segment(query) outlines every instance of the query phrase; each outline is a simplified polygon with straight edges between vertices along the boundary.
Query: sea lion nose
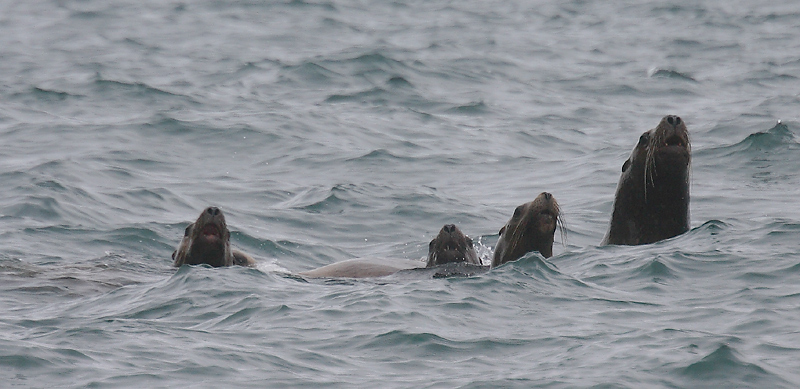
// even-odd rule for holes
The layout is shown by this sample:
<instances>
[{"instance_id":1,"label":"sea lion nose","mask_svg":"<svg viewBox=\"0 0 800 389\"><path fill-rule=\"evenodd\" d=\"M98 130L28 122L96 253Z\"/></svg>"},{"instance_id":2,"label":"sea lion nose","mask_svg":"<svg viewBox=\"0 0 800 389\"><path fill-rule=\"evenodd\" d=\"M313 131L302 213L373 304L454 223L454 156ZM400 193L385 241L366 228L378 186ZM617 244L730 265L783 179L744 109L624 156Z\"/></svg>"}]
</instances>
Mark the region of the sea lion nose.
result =
<instances>
[{"instance_id":1,"label":"sea lion nose","mask_svg":"<svg viewBox=\"0 0 800 389\"><path fill-rule=\"evenodd\" d=\"M454 224L446 224L448 225L444 225L443 230L447 233L451 233L455 231L456 227Z\"/></svg>"},{"instance_id":2,"label":"sea lion nose","mask_svg":"<svg viewBox=\"0 0 800 389\"><path fill-rule=\"evenodd\" d=\"M216 207L210 207L206 209L206 211L207 213L212 216L216 216L220 214L220 209Z\"/></svg>"},{"instance_id":3,"label":"sea lion nose","mask_svg":"<svg viewBox=\"0 0 800 389\"><path fill-rule=\"evenodd\" d=\"M681 121L682 121L680 117L678 116L672 115L668 115L667 117L667 121L670 125L674 125L675 126L680 125Z\"/></svg>"},{"instance_id":4,"label":"sea lion nose","mask_svg":"<svg viewBox=\"0 0 800 389\"><path fill-rule=\"evenodd\" d=\"M548 192L543 192L544 199L549 200L552 198L552 194L551 194Z\"/></svg>"}]
</instances>

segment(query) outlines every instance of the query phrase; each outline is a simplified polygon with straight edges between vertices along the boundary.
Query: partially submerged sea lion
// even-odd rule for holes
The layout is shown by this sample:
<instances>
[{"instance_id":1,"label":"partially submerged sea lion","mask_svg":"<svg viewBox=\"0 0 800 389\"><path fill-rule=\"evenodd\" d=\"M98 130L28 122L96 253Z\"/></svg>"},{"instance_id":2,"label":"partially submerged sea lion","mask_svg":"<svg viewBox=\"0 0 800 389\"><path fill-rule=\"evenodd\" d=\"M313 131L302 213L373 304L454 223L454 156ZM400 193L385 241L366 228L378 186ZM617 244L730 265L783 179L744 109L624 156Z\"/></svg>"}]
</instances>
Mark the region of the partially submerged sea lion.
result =
<instances>
[{"instance_id":1,"label":"partially submerged sea lion","mask_svg":"<svg viewBox=\"0 0 800 389\"><path fill-rule=\"evenodd\" d=\"M688 132L684 121L678 116L668 115L663 118L657 127L642 134L637 145L622 167L622 173L617 188L609 230L603 244L634 245L647 244L676 236L689 230L690 226L689 205L690 197L689 171L691 159L691 149Z\"/></svg>"},{"instance_id":2,"label":"partially submerged sea lion","mask_svg":"<svg viewBox=\"0 0 800 389\"><path fill-rule=\"evenodd\" d=\"M448 224L443 226L436 238L432 239L429 245L429 253L426 267L431 267L448 263L457 263L464 262L475 265L482 265L474 248L472 239L464 235L458 227L453 224Z\"/></svg>"},{"instance_id":3,"label":"partially submerged sea lion","mask_svg":"<svg viewBox=\"0 0 800 389\"><path fill-rule=\"evenodd\" d=\"M374 258L358 258L334 263L315 269L298 273L302 276L313 278L358 278L381 277L391 275L403 270L424 268L425 263L418 260L383 258L378 259Z\"/></svg>"},{"instance_id":4,"label":"partially submerged sea lion","mask_svg":"<svg viewBox=\"0 0 800 389\"><path fill-rule=\"evenodd\" d=\"M236 265L245 266L254 266L255 262L253 258L243 252L230 249L230 233L227 227L222 211L216 207L209 207L202 212L196 221L188 226L177 250L173 252L174 266L178 267L185 264L191 265L206 264L215 267Z\"/></svg>"},{"instance_id":5,"label":"partially submerged sea lion","mask_svg":"<svg viewBox=\"0 0 800 389\"><path fill-rule=\"evenodd\" d=\"M437 236L430 243L427 264L418 260L392 259L385 258L381 259L364 258L354 259L338 262L298 274L312 278L333 278L337 277L352 278L380 277L394 274L402 270L423 269L451 263L466 263L480 266L481 263L473 246L472 240L466 236L454 224L448 224L443 227Z\"/></svg>"},{"instance_id":6,"label":"partially submerged sea lion","mask_svg":"<svg viewBox=\"0 0 800 389\"><path fill-rule=\"evenodd\" d=\"M550 193L542 192L535 200L521 205L516 208L512 217L500 231L500 237L496 246L492 263L492 268L507 262L516 260L531 251L537 251L547 258L551 257L555 231L558 225L564 225L560 221L560 209L554 197Z\"/></svg>"}]
</instances>

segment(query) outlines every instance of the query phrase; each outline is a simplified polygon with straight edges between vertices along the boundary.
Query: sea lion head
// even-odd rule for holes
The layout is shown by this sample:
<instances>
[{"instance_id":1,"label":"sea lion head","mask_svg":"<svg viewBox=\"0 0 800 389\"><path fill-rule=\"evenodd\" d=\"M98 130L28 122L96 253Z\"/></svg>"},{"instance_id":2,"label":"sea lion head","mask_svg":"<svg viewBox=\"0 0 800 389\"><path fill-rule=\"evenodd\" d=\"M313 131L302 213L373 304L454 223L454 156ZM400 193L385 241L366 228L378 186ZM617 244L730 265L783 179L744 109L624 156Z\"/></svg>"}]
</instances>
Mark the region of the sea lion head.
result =
<instances>
[{"instance_id":1,"label":"sea lion head","mask_svg":"<svg viewBox=\"0 0 800 389\"><path fill-rule=\"evenodd\" d=\"M660 177L679 176L688 180L687 172L691 161L691 148L688 131L684 121L679 116L667 115L662 119L657 127L643 133L629 158L623 165L622 170L623 174L628 173L629 168L635 169L629 174L635 176L641 175L644 182L644 190L656 187Z\"/></svg>"},{"instance_id":2,"label":"sea lion head","mask_svg":"<svg viewBox=\"0 0 800 389\"><path fill-rule=\"evenodd\" d=\"M680 117L673 115L666 115L655 128L643 133L629 158L624 162L614 202L614 206L609 231L604 240L605 244L621 244L634 245L651 243L678 235L689 230L689 207L691 148L688 131L685 123Z\"/></svg>"},{"instance_id":3,"label":"sea lion head","mask_svg":"<svg viewBox=\"0 0 800 389\"><path fill-rule=\"evenodd\" d=\"M207 207L200 215L197 220L186 228L184 236L178 248L172 255L176 267L186 264L192 265L207 264L214 267L229 266L233 265L233 257L230 246L230 233L227 227L223 213L218 207Z\"/></svg>"},{"instance_id":4,"label":"sea lion head","mask_svg":"<svg viewBox=\"0 0 800 389\"><path fill-rule=\"evenodd\" d=\"M547 258L552 256L552 248L556 226L562 226L562 234L564 233L559 206L555 198L550 193L542 192L535 200L521 205L516 208L512 217L500 231L500 236L495 250L492 267L498 266L504 263L518 259L530 251L537 251Z\"/></svg>"},{"instance_id":5,"label":"sea lion head","mask_svg":"<svg viewBox=\"0 0 800 389\"><path fill-rule=\"evenodd\" d=\"M443 226L436 238L432 239L429 245L429 252L428 256L427 267L431 267L448 263L461 262L466 262L470 264L481 265L481 263L474 248L472 239L463 234L461 230L453 224L448 224Z\"/></svg>"}]
</instances>

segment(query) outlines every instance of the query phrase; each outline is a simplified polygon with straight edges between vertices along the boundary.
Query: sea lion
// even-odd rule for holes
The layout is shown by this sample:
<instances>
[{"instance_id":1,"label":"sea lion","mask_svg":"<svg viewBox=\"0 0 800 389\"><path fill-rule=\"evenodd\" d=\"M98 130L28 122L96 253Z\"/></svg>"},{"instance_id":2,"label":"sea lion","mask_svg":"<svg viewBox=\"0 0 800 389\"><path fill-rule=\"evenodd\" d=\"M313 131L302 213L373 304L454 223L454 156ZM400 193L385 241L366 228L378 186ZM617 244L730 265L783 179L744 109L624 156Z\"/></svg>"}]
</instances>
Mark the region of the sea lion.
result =
<instances>
[{"instance_id":1,"label":"sea lion","mask_svg":"<svg viewBox=\"0 0 800 389\"><path fill-rule=\"evenodd\" d=\"M432 239L429 245L429 253L426 267L431 267L448 263L455 263L464 262L475 265L482 265L474 248L473 241L469 237L465 236L459 228L453 224L448 224L443 226L436 238Z\"/></svg>"},{"instance_id":2,"label":"sea lion","mask_svg":"<svg viewBox=\"0 0 800 389\"><path fill-rule=\"evenodd\" d=\"M418 260L396 259L383 258L379 259L365 258L352 259L331 264L312 270L299 273L300 275L312 278L334 278L338 277L353 278L381 277L391 275L403 270L424 269L446 264L463 262L480 266L481 263L473 246L472 240L466 236L453 224L444 225L438 235L430 243L427 263Z\"/></svg>"},{"instance_id":3,"label":"sea lion","mask_svg":"<svg viewBox=\"0 0 800 389\"><path fill-rule=\"evenodd\" d=\"M521 205L516 208L512 217L499 232L500 237L496 245L492 264L492 268L507 262L516 260L531 251L537 251L546 258L551 257L555 231L558 225L564 226L561 219L559 206L555 198L549 193L543 192L532 201Z\"/></svg>"},{"instance_id":4,"label":"sea lion","mask_svg":"<svg viewBox=\"0 0 800 389\"><path fill-rule=\"evenodd\" d=\"M635 245L651 243L676 236L689 230L690 226L689 203L690 199L690 179L691 147L687 128L684 121L678 116L669 115L664 117L656 128L643 133L628 159L623 163L621 175L616 192L609 230L602 244Z\"/></svg>"},{"instance_id":5,"label":"sea lion","mask_svg":"<svg viewBox=\"0 0 800 389\"><path fill-rule=\"evenodd\" d=\"M403 270L407 270L420 268L424 268L425 263L418 260L413 260L389 258L357 258L331 264L315 269L298 273L302 276L313 278L365 278L389 276Z\"/></svg>"},{"instance_id":6,"label":"sea lion","mask_svg":"<svg viewBox=\"0 0 800 389\"><path fill-rule=\"evenodd\" d=\"M230 244L230 233L226 224L224 215L218 207L208 207L203 211L195 222L186 227L184 236L179 245L172 255L175 268L185 264L191 265L206 264L215 267L219 267L236 265L243 266L255 266L255 259L240 251L231 249Z\"/></svg>"}]
</instances>

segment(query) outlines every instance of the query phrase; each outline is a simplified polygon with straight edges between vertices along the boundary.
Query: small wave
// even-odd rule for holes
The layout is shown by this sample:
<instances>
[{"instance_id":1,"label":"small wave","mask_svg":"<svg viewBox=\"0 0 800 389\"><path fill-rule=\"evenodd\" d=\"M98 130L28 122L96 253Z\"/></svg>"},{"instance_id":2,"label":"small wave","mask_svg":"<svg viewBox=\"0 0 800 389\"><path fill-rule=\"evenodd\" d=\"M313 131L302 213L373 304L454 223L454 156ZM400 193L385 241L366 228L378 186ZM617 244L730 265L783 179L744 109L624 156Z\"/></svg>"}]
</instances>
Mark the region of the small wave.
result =
<instances>
[{"instance_id":1,"label":"small wave","mask_svg":"<svg viewBox=\"0 0 800 389\"><path fill-rule=\"evenodd\" d=\"M751 134L741 141L735 144L720 147L701 152L701 154L709 153L716 154L722 153L726 155L741 152L763 152L770 151L786 147L797 147L798 143L793 133L785 123L778 121L770 130L756 132Z\"/></svg>"},{"instance_id":2,"label":"small wave","mask_svg":"<svg viewBox=\"0 0 800 389\"><path fill-rule=\"evenodd\" d=\"M321 8L325 10L332 11L337 11L336 7L333 3L329 2L310 2L302 0L291 0L285 4L290 7L307 8Z\"/></svg>"},{"instance_id":3,"label":"small wave","mask_svg":"<svg viewBox=\"0 0 800 389\"><path fill-rule=\"evenodd\" d=\"M413 88L413 84L405 78L401 76L393 76L387 81L387 85L388 85L394 88Z\"/></svg>"},{"instance_id":4,"label":"small wave","mask_svg":"<svg viewBox=\"0 0 800 389\"><path fill-rule=\"evenodd\" d=\"M379 161L390 162L407 161L411 159L407 157L402 157L394 154L390 151L386 149L377 149L358 157L349 159L348 158L347 162L370 162Z\"/></svg>"},{"instance_id":5,"label":"small wave","mask_svg":"<svg viewBox=\"0 0 800 389\"><path fill-rule=\"evenodd\" d=\"M446 110L446 112L450 113L466 115L482 115L487 113L490 111L487 105L483 101L475 102L451 108Z\"/></svg>"},{"instance_id":6,"label":"small wave","mask_svg":"<svg viewBox=\"0 0 800 389\"><path fill-rule=\"evenodd\" d=\"M743 384L754 385L761 387L770 387L777 382L783 383L781 378L772 374L757 364L746 362L736 350L727 344L722 344L714 351L697 362L679 370L680 374L693 380L694 385L703 383L717 387L737 387Z\"/></svg>"},{"instance_id":7,"label":"small wave","mask_svg":"<svg viewBox=\"0 0 800 389\"><path fill-rule=\"evenodd\" d=\"M147 84L143 82L128 82L102 78L98 73L94 81L94 86L99 94L107 98L121 94L123 99L132 97L152 99L158 101L165 99L173 99L192 104L198 104L197 101L188 96L164 90Z\"/></svg>"},{"instance_id":8,"label":"small wave","mask_svg":"<svg viewBox=\"0 0 800 389\"><path fill-rule=\"evenodd\" d=\"M13 350L4 350L4 354L12 354L0 356L0 365L13 369L27 370L47 367L51 369L54 364L48 359L25 354L31 354L31 349L18 350L19 354L15 354Z\"/></svg>"},{"instance_id":9,"label":"small wave","mask_svg":"<svg viewBox=\"0 0 800 389\"><path fill-rule=\"evenodd\" d=\"M17 203L6 208L3 212L8 215L21 218L30 218L36 220L62 220L65 212L61 204L56 198L48 196L27 196L25 200Z\"/></svg>"},{"instance_id":10,"label":"small wave","mask_svg":"<svg viewBox=\"0 0 800 389\"><path fill-rule=\"evenodd\" d=\"M651 78L663 78L697 82L697 80L689 75L680 72L676 70L668 69L663 69L655 67L648 70L647 75Z\"/></svg>"},{"instance_id":11,"label":"small wave","mask_svg":"<svg viewBox=\"0 0 800 389\"><path fill-rule=\"evenodd\" d=\"M730 147L746 151L768 151L788 145L797 145L794 135L786 124L779 121L775 126L766 131L753 133L736 145Z\"/></svg>"},{"instance_id":12,"label":"small wave","mask_svg":"<svg viewBox=\"0 0 800 389\"><path fill-rule=\"evenodd\" d=\"M552 277L560 277L564 275L558 269L556 265L543 258L539 252L529 252L519 259L509 263L504 264L493 270L493 273L499 271L517 273L532 278L540 280L551 280ZM572 280L569 276L565 278Z\"/></svg>"},{"instance_id":13,"label":"small wave","mask_svg":"<svg viewBox=\"0 0 800 389\"><path fill-rule=\"evenodd\" d=\"M379 88L373 88L371 89L350 94L336 94L328 96L325 101L329 103L350 102L369 103L379 105L384 105L388 100L386 90Z\"/></svg>"},{"instance_id":14,"label":"small wave","mask_svg":"<svg viewBox=\"0 0 800 389\"><path fill-rule=\"evenodd\" d=\"M715 161L724 166L724 170L749 175L756 183L791 182L795 177L800 165L795 157L797 151L800 151L800 146L794 134L786 123L779 122L767 131L762 131L751 134L741 141L735 144L697 151L696 155L708 160Z\"/></svg>"},{"instance_id":15,"label":"small wave","mask_svg":"<svg viewBox=\"0 0 800 389\"><path fill-rule=\"evenodd\" d=\"M81 95L77 95L66 92L60 91L51 90L39 87L33 87L31 93L37 100L47 102L63 102L71 98L75 98L84 97Z\"/></svg>"},{"instance_id":16,"label":"small wave","mask_svg":"<svg viewBox=\"0 0 800 389\"><path fill-rule=\"evenodd\" d=\"M635 270L634 274L640 277L652 278L653 281L657 283L663 283L663 279L671 279L678 278L676 272L669 267L664 258L657 258L649 261Z\"/></svg>"},{"instance_id":17,"label":"small wave","mask_svg":"<svg viewBox=\"0 0 800 389\"><path fill-rule=\"evenodd\" d=\"M347 201L339 196L346 195L348 190L341 187L335 186L331 188L319 187L311 187L300 192L280 204L276 205L277 208L288 209L299 209L308 211L312 213L341 213Z\"/></svg>"},{"instance_id":18,"label":"small wave","mask_svg":"<svg viewBox=\"0 0 800 389\"><path fill-rule=\"evenodd\" d=\"M340 79L342 75L323 66L315 62L305 62L295 66L287 66L282 69L281 72L284 77L289 80L296 81L309 82L315 84L330 84L335 80Z\"/></svg>"}]
</instances>

